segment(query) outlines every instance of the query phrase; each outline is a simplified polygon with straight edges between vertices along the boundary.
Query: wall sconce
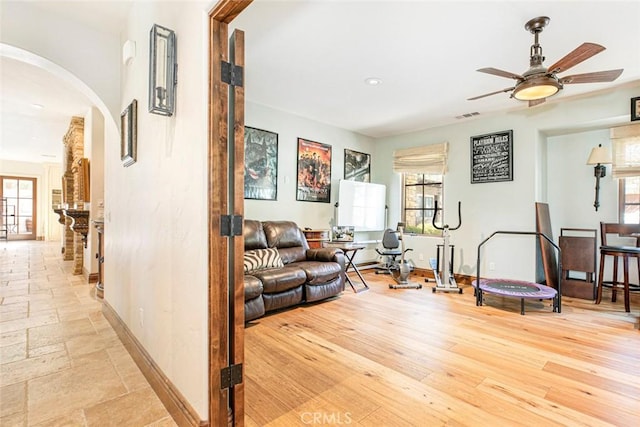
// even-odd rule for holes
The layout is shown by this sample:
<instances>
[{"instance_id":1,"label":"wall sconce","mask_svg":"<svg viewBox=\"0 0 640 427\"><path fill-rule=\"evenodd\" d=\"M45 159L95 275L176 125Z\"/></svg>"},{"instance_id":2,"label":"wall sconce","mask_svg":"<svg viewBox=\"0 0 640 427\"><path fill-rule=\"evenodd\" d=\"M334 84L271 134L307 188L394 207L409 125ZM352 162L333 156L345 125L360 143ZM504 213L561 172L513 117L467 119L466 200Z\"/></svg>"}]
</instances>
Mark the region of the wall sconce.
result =
<instances>
[{"instance_id":1,"label":"wall sconce","mask_svg":"<svg viewBox=\"0 0 640 427\"><path fill-rule=\"evenodd\" d=\"M609 149L604 147L600 143L597 148L593 148L587 162L588 165L594 165L594 175L596 179L595 194L595 200L594 205L596 212L600 206L599 199L599 187L600 178L606 177L606 169L605 164L612 164L612 158Z\"/></svg>"},{"instance_id":2,"label":"wall sconce","mask_svg":"<svg viewBox=\"0 0 640 427\"><path fill-rule=\"evenodd\" d=\"M177 82L176 43L175 33L171 30L154 23L150 33L150 51L149 86L149 112L166 116L170 116L174 113L175 99L175 90Z\"/></svg>"}]
</instances>

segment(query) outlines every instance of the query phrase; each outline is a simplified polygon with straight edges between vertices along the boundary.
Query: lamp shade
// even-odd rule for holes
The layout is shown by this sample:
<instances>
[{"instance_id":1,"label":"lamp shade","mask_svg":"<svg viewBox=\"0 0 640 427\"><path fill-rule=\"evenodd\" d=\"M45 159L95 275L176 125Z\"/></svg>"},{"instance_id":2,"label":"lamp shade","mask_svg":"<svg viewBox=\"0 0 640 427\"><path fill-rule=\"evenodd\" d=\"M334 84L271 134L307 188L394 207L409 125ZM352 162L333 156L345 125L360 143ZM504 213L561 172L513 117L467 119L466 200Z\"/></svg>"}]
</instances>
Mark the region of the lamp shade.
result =
<instances>
[{"instance_id":1,"label":"lamp shade","mask_svg":"<svg viewBox=\"0 0 640 427\"><path fill-rule=\"evenodd\" d=\"M562 87L556 79L546 76L532 78L517 85L512 96L519 100L523 100L528 101L542 99L556 94Z\"/></svg>"},{"instance_id":2,"label":"lamp shade","mask_svg":"<svg viewBox=\"0 0 640 427\"><path fill-rule=\"evenodd\" d=\"M612 164L612 157L609 149L605 147L602 147L600 143L598 147L593 148L587 162L588 165L607 164Z\"/></svg>"}]
</instances>

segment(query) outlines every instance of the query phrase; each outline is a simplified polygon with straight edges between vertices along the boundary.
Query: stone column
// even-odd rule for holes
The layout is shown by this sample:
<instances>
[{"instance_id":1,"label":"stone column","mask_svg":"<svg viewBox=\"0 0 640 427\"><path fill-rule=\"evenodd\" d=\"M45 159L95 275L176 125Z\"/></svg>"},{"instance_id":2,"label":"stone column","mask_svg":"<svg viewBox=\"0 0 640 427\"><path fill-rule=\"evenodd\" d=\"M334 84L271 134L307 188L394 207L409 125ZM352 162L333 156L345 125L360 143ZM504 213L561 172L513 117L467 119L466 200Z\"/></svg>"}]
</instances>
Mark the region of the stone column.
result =
<instances>
[{"instance_id":1,"label":"stone column","mask_svg":"<svg viewBox=\"0 0 640 427\"><path fill-rule=\"evenodd\" d=\"M68 130L63 139L65 147L65 170L64 174L65 182L65 202L71 207L77 206L81 210L84 204L83 195L84 193L81 164L80 162L84 155L84 119L80 117L72 117ZM73 232L70 228L71 220L67 218L65 229L65 260L73 259L73 274L81 275L83 266L83 251L84 247L81 234Z\"/></svg>"}]
</instances>

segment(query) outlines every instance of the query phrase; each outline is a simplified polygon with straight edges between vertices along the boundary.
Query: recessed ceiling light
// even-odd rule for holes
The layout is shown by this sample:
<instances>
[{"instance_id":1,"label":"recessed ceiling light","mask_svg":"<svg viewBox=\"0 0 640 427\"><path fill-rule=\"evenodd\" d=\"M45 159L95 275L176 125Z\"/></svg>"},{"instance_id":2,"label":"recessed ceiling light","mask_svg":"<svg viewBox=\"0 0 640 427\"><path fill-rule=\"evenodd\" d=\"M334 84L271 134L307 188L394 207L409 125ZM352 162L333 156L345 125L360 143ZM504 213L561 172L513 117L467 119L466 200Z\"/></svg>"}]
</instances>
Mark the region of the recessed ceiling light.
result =
<instances>
[{"instance_id":1,"label":"recessed ceiling light","mask_svg":"<svg viewBox=\"0 0 640 427\"><path fill-rule=\"evenodd\" d=\"M382 84L382 80L379 78L374 77L370 77L365 79L365 83L368 85L372 86L376 86Z\"/></svg>"},{"instance_id":2,"label":"recessed ceiling light","mask_svg":"<svg viewBox=\"0 0 640 427\"><path fill-rule=\"evenodd\" d=\"M53 158L57 157L55 156L57 155L47 154L41 154L42 157Z\"/></svg>"},{"instance_id":3,"label":"recessed ceiling light","mask_svg":"<svg viewBox=\"0 0 640 427\"><path fill-rule=\"evenodd\" d=\"M36 109L43 109L44 107L43 105L35 103L31 104L32 107Z\"/></svg>"}]
</instances>

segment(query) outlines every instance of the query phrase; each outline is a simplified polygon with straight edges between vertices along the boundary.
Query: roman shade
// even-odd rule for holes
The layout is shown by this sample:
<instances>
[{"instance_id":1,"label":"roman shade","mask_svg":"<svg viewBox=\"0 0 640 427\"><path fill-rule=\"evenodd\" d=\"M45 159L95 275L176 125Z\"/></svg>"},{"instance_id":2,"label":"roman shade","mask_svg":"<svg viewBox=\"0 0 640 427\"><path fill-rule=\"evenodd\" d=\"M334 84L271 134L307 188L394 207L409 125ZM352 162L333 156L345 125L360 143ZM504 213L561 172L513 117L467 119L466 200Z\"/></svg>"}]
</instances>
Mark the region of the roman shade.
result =
<instances>
[{"instance_id":1,"label":"roman shade","mask_svg":"<svg viewBox=\"0 0 640 427\"><path fill-rule=\"evenodd\" d=\"M613 178L623 178L640 176L640 125L628 125L610 129L610 133L612 145L612 155L613 159L612 174Z\"/></svg>"},{"instance_id":2,"label":"roman shade","mask_svg":"<svg viewBox=\"0 0 640 427\"><path fill-rule=\"evenodd\" d=\"M447 162L448 142L442 143L396 150L393 155L393 171L400 173L408 173L445 174L447 170Z\"/></svg>"}]
</instances>

